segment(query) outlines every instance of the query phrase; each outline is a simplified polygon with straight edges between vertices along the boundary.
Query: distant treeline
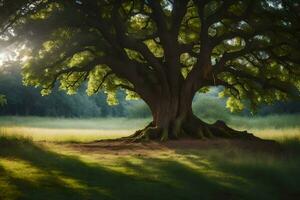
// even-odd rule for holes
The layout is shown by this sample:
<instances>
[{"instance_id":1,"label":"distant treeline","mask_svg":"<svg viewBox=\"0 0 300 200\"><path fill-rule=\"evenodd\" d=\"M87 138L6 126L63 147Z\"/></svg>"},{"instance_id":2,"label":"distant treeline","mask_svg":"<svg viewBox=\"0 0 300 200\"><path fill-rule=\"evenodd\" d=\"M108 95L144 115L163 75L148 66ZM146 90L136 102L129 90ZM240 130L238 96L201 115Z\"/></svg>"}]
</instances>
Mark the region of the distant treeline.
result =
<instances>
[{"instance_id":1,"label":"distant treeline","mask_svg":"<svg viewBox=\"0 0 300 200\"><path fill-rule=\"evenodd\" d=\"M112 106L107 105L105 94L101 93L93 96L87 96L83 87L74 95L68 95L56 88L53 91L50 96L40 96L40 88L36 88L23 86L20 67L11 67L3 68L0 74L0 94L6 95L7 100L7 104L0 108L0 115L41 116L66 117L146 117L150 117L150 112L148 107L141 101L127 101L124 99L125 95L121 90L118 94L119 104L120 105ZM193 107L195 113L200 117L211 118L209 117L224 119L231 113L225 108L225 100L217 97L218 90L214 90L208 94L200 95L196 96ZM296 113L300 112L300 102L294 102L284 103L280 102L272 106L262 106L258 112L259 115L290 113ZM240 113L248 115L251 112L247 111Z\"/></svg>"},{"instance_id":2,"label":"distant treeline","mask_svg":"<svg viewBox=\"0 0 300 200\"><path fill-rule=\"evenodd\" d=\"M105 94L100 94L92 96L87 96L84 87L80 89L76 95L68 95L56 88L53 91L49 96L41 96L39 88L27 87L22 84L22 79L19 67L6 67L0 74L0 93L6 95L7 101L7 105L0 108L0 115L17 115L52 116L75 117L95 117L118 116L118 117L127 115L126 109L131 104L124 101L121 101L119 105L115 106L107 106ZM121 100L124 96L120 91L119 97Z\"/></svg>"}]
</instances>

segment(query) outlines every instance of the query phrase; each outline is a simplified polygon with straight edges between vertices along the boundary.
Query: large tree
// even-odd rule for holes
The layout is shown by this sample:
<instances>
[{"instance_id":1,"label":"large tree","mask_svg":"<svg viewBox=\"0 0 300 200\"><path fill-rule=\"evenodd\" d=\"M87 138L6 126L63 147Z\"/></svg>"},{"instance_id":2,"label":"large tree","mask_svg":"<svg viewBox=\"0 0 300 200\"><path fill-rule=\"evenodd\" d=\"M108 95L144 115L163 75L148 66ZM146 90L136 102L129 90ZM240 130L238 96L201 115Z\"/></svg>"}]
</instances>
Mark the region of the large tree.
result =
<instances>
[{"instance_id":1,"label":"large tree","mask_svg":"<svg viewBox=\"0 0 300 200\"><path fill-rule=\"evenodd\" d=\"M133 137L137 139L148 138L158 139L177 138L183 135L195 137L208 137L215 136L228 137L251 136L248 134L232 130L219 121L211 125L205 123L193 115L191 104L196 91L205 92L212 86L223 86L222 95L229 97L227 104L232 110L241 109L245 103L254 108L261 103L268 103L293 97L299 97L300 82L299 78L300 68L300 4L298 0L63 0L36 0L10 1L2 0L2 5L10 4L14 11L8 14L7 20L2 20L2 32L6 37L25 42L27 47L31 50L30 58L23 68L24 83L41 87L43 94L48 94L58 81L62 90L72 93L84 82L88 82L87 94L93 94L102 90L107 93L108 102L112 104L116 103L115 93L120 87L127 92L128 98L139 97L147 103L152 112L153 120L145 129L136 132Z\"/></svg>"}]
</instances>

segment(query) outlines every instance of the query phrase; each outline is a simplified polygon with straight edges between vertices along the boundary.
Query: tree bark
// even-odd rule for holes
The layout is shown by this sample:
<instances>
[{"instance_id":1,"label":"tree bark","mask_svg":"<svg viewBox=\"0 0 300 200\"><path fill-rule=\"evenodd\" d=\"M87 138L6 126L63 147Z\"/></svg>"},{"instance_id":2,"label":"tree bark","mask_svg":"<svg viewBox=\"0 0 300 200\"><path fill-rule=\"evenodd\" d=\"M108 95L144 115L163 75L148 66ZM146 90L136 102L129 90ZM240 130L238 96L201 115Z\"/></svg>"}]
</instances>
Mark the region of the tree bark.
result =
<instances>
[{"instance_id":1,"label":"tree bark","mask_svg":"<svg viewBox=\"0 0 300 200\"><path fill-rule=\"evenodd\" d=\"M166 92L162 95L156 97L154 101L148 102L148 104L152 112L153 117L153 121L150 123L143 129L137 131L132 135L125 138L131 140L135 141L148 140L157 140L164 141L170 139L177 139L185 137L188 138L195 138L199 139L220 137L223 138L235 138L258 139L251 134L250 134L245 131L237 131L229 127L222 121L217 121L213 124L206 123L194 115L192 111L192 102L194 95L194 91L186 91L181 93L181 95L177 97L171 96Z\"/></svg>"}]
</instances>

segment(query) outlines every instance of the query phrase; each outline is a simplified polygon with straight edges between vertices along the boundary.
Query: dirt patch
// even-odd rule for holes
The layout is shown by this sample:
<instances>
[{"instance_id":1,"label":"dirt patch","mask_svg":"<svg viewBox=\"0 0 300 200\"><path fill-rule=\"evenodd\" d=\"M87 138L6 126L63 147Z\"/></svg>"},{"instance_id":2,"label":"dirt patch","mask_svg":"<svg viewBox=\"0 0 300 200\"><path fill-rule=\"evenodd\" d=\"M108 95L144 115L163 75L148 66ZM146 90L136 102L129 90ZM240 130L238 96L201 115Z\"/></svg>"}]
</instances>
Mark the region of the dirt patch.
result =
<instances>
[{"instance_id":1,"label":"dirt patch","mask_svg":"<svg viewBox=\"0 0 300 200\"><path fill-rule=\"evenodd\" d=\"M84 152L89 152L107 154L119 154L123 155L132 154L151 154L159 152L167 153L171 151L186 150L205 150L220 149L218 150L227 149L240 149L245 151L258 152L277 153L281 151L280 145L272 141L256 141L238 140L218 139L208 140L204 140L182 139L183 140L178 140L163 142L156 142L134 143L130 143L122 141L102 141L90 143L70 144L63 144L67 147L77 151Z\"/></svg>"}]
</instances>

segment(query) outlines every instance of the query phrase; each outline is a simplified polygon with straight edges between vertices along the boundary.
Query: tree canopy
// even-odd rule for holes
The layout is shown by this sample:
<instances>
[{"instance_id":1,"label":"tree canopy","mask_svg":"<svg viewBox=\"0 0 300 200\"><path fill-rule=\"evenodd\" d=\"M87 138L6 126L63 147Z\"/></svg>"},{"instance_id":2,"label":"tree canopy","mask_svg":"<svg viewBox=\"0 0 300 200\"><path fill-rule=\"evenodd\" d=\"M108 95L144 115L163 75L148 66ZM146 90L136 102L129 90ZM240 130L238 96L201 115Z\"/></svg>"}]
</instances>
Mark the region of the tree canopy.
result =
<instances>
[{"instance_id":1,"label":"tree canopy","mask_svg":"<svg viewBox=\"0 0 300 200\"><path fill-rule=\"evenodd\" d=\"M249 101L252 108L256 108L258 104L267 103L299 96L300 84L299 74L300 70L300 2L291 0L225 0L221 1L209 0L72 0L66 1L50 0L4 1L1 6L4 11L6 6L10 8L2 14L1 27L2 38L21 41L26 45L29 59L23 67L24 84L42 87L42 94L48 94L58 81L61 89L65 90L70 94L75 92L83 82L88 81L87 93L91 95L100 91L105 91L109 104L116 104L116 92L119 87L126 90L127 98L141 97L149 106L153 114L156 127L169 130L171 121L182 121L190 111L191 103L196 91L205 92L211 86L225 86L221 95L229 97L226 105L233 111L243 109L245 100Z\"/></svg>"}]
</instances>

